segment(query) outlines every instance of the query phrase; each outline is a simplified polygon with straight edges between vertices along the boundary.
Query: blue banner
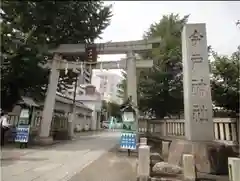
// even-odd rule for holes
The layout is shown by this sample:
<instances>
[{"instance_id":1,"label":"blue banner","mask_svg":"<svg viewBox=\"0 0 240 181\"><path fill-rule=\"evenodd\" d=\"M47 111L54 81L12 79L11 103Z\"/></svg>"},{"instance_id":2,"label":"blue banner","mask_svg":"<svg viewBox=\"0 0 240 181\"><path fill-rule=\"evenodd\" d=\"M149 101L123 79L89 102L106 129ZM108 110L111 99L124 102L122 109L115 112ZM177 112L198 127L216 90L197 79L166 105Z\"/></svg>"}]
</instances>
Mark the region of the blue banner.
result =
<instances>
[{"instance_id":1,"label":"blue banner","mask_svg":"<svg viewBox=\"0 0 240 181\"><path fill-rule=\"evenodd\" d=\"M16 133L15 142L26 143L28 142L29 138L30 126L28 125L19 125L16 129Z\"/></svg>"},{"instance_id":2,"label":"blue banner","mask_svg":"<svg viewBox=\"0 0 240 181\"><path fill-rule=\"evenodd\" d=\"M136 133L130 132L123 132L121 133L120 146L121 148L126 149L135 150L137 145L136 144Z\"/></svg>"}]
</instances>

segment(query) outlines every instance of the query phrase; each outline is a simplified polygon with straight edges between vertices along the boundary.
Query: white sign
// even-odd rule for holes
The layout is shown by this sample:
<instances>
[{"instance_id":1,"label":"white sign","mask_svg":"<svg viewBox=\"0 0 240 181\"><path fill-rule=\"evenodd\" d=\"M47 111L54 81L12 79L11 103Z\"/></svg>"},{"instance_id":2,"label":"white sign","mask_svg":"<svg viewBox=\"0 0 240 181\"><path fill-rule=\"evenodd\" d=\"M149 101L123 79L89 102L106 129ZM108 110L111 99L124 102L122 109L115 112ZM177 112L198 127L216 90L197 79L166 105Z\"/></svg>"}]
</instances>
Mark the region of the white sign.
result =
<instances>
[{"instance_id":1,"label":"white sign","mask_svg":"<svg viewBox=\"0 0 240 181\"><path fill-rule=\"evenodd\" d=\"M27 109L22 109L20 116L20 118L29 118L29 110Z\"/></svg>"},{"instance_id":2,"label":"white sign","mask_svg":"<svg viewBox=\"0 0 240 181\"><path fill-rule=\"evenodd\" d=\"M123 122L134 122L135 120L135 118L133 112L124 112L123 117L122 115L123 119Z\"/></svg>"}]
</instances>

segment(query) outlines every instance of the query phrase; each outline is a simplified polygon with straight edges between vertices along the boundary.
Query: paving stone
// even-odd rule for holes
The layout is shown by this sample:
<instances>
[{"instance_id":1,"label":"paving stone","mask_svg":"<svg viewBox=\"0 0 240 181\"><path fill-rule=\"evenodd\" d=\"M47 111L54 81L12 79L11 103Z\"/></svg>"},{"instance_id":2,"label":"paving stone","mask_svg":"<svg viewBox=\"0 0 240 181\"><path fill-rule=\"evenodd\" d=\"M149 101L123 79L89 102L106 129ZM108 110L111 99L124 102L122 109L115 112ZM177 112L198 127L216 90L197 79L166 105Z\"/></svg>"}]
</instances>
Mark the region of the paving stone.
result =
<instances>
[{"instance_id":1,"label":"paving stone","mask_svg":"<svg viewBox=\"0 0 240 181\"><path fill-rule=\"evenodd\" d=\"M115 132L113 133L103 132L97 135L87 135L90 139L83 139L84 135L74 141L52 147L45 147L44 149L34 150L25 150L24 154L23 151L15 149L13 150L9 149L8 159L12 159L11 163L6 164L7 160L3 161L5 164L2 169L2 177L3 181L57 181L66 181L79 172L85 167L100 157L119 142L120 133ZM17 158L12 155L18 155Z\"/></svg>"}]
</instances>

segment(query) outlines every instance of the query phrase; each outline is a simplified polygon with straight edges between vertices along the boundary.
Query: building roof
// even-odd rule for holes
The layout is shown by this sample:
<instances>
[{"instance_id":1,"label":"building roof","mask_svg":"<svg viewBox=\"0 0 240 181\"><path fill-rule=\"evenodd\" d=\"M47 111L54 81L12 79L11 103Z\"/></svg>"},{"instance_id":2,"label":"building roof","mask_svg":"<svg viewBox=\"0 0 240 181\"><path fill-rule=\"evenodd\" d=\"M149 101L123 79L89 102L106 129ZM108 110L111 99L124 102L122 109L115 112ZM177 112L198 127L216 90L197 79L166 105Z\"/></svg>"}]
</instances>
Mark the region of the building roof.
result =
<instances>
[{"instance_id":1,"label":"building roof","mask_svg":"<svg viewBox=\"0 0 240 181\"><path fill-rule=\"evenodd\" d=\"M76 96L77 100L82 101L101 101L101 99L100 95L96 94L92 95L80 95Z\"/></svg>"},{"instance_id":2,"label":"building roof","mask_svg":"<svg viewBox=\"0 0 240 181\"><path fill-rule=\"evenodd\" d=\"M56 96L56 101L59 101L64 103L71 104L73 103L73 99L70 98L62 95L59 93L57 93ZM92 110L92 109L83 104L81 101L77 100L76 99L76 103L75 101L77 107L78 107L90 110L91 112Z\"/></svg>"},{"instance_id":3,"label":"building roof","mask_svg":"<svg viewBox=\"0 0 240 181\"><path fill-rule=\"evenodd\" d=\"M40 107L39 106L32 98L29 97L26 97L22 96L20 102L19 100L18 104L24 104L28 106Z\"/></svg>"}]
</instances>

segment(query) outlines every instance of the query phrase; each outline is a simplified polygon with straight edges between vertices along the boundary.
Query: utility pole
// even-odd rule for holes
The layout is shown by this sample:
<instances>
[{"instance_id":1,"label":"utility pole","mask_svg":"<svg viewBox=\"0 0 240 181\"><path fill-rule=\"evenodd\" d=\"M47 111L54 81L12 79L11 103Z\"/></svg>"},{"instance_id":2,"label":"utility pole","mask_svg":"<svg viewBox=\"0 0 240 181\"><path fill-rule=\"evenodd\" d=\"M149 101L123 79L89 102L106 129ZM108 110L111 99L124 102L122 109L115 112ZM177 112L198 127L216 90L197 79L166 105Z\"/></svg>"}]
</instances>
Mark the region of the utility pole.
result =
<instances>
[{"instance_id":1,"label":"utility pole","mask_svg":"<svg viewBox=\"0 0 240 181\"><path fill-rule=\"evenodd\" d=\"M70 108L70 113L71 111L70 115L71 117L67 120L69 120L68 123L68 135L69 139L72 139L74 136L74 124L76 113L76 101L77 87L79 82L81 83L79 84L84 84L84 64L85 63L81 62L80 69L81 70L75 69L72 70L76 73L75 80L74 91L73 98L73 102ZM80 76L80 81L78 80L79 78L79 74Z\"/></svg>"},{"instance_id":2,"label":"utility pole","mask_svg":"<svg viewBox=\"0 0 240 181\"><path fill-rule=\"evenodd\" d=\"M73 100L72 104L70 108L70 118L67 120L69 120L68 123L68 135L69 139L72 139L74 136L74 123L76 111L76 93L78 84L78 80L79 74L77 73L75 77L75 81L73 82L75 82L73 95Z\"/></svg>"}]
</instances>

